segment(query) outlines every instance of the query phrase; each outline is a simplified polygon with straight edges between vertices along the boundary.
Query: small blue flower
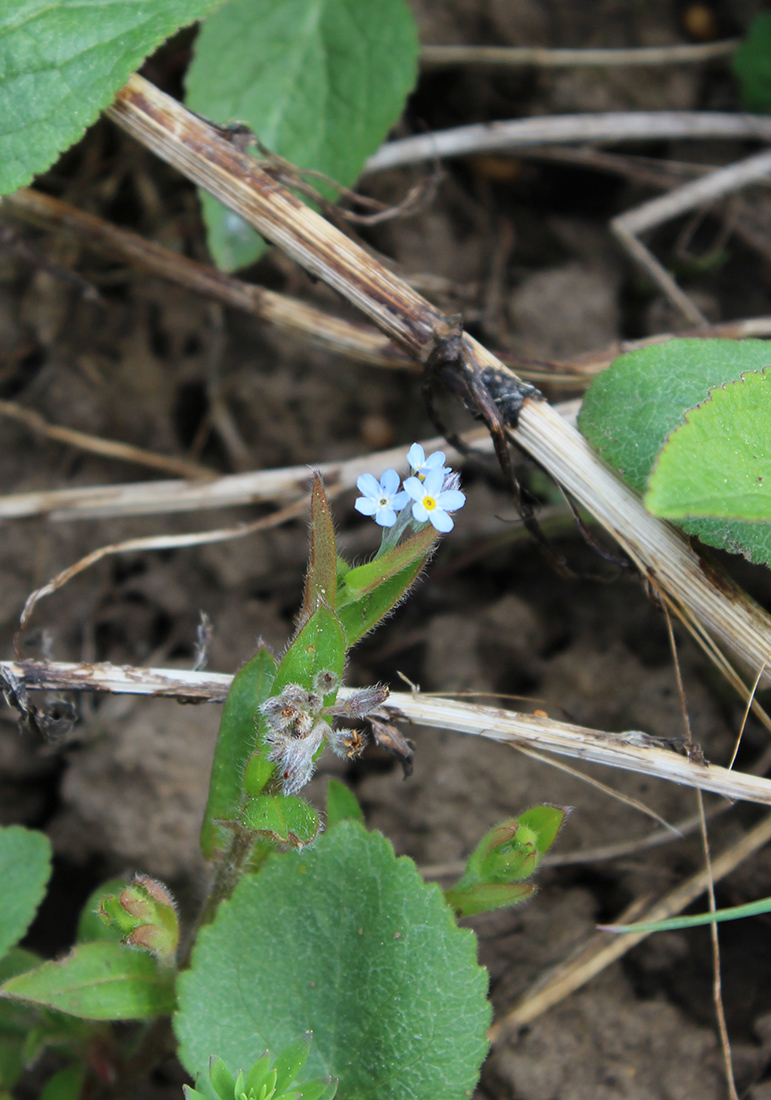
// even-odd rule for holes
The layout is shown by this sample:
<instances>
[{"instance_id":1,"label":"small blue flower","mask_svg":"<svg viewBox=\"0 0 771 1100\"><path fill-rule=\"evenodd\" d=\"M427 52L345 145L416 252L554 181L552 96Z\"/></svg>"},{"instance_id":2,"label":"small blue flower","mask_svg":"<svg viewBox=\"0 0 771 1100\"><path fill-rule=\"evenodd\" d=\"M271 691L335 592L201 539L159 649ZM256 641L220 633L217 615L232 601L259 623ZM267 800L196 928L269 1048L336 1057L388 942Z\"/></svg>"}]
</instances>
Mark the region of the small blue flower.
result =
<instances>
[{"instance_id":1,"label":"small blue flower","mask_svg":"<svg viewBox=\"0 0 771 1100\"><path fill-rule=\"evenodd\" d=\"M431 471L439 469L445 471L445 453L440 451L434 452L426 458L423 446L414 442L407 455L407 459L414 475L422 481Z\"/></svg>"},{"instance_id":2,"label":"small blue flower","mask_svg":"<svg viewBox=\"0 0 771 1100\"><path fill-rule=\"evenodd\" d=\"M355 507L361 514L374 517L377 524L383 527L392 527L396 522L397 514L410 500L406 491L397 492L400 482L399 474L394 469L388 469L383 474L379 483L372 474L367 473L360 476L357 481L357 487L363 495L355 501Z\"/></svg>"},{"instance_id":3,"label":"small blue flower","mask_svg":"<svg viewBox=\"0 0 771 1100\"><path fill-rule=\"evenodd\" d=\"M445 468L431 469L421 481L419 477L409 477L404 484L404 489L413 501L412 508L413 519L421 523L430 522L437 531L444 533L449 532L454 526L453 520L448 513L463 508L466 499L464 494L456 488L443 490L445 475Z\"/></svg>"}]
</instances>

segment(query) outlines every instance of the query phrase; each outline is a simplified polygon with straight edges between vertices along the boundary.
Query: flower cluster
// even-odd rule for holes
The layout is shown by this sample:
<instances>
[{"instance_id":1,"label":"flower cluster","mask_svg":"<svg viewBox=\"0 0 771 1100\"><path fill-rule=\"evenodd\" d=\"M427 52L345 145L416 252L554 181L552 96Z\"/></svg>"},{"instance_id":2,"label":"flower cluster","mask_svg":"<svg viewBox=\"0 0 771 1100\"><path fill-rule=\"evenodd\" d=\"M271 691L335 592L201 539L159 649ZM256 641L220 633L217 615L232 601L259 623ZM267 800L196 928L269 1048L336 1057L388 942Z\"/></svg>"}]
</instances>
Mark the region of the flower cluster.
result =
<instances>
[{"instance_id":1,"label":"flower cluster","mask_svg":"<svg viewBox=\"0 0 771 1100\"><path fill-rule=\"evenodd\" d=\"M362 495L355 501L355 507L361 514L374 517L377 524L383 527L393 527L397 522L397 513L410 506L412 518L419 524L429 523L442 534L451 531L454 525L450 513L459 510L465 503L465 495L459 490L460 476L445 465L445 452L438 451L426 456L422 445L414 443L406 456L413 474L404 481L403 487L399 491L400 477L394 469L385 470L379 481L370 473L358 477L357 486Z\"/></svg>"},{"instance_id":2,"label":"flower cluster","mask_svg":"<svg viewBox=\"0 0 771 1100\"><path fill-rule=\"evenodd\" d=\"M308 782L314 772L315 762L325 740L337 755L350 759L360 754L365 744L364 732L345 726L336 729L332 723L335 718L344 723L355 723L365 718L388 698L389 688L378 685L353 691L345 699L324 707L323 697L337 686L337 678L332 672L322 671L315 679L313 692L290 683L276 696L270 698L259 708L265 723L264 741L269 748L268 759L278 763L284 796L294 794Z\"/></svg>"}]
</instances>

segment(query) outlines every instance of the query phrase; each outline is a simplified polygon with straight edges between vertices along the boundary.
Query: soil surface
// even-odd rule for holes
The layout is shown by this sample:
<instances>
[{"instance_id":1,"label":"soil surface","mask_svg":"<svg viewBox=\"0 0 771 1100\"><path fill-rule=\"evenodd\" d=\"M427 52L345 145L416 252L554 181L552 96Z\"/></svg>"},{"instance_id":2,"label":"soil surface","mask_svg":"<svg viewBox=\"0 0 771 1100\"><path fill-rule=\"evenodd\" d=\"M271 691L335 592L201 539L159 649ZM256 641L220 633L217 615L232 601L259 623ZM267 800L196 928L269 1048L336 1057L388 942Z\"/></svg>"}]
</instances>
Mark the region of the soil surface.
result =
<instances>
[{"instance_id":1,"label":"soil surface","mask_svg":"<svg viewBox=\"0 0 771 1100\"><path fill-rule=\"evenodd\" d=\"M415 376L353 364L102 257L81 240L6 222L0 255L0 395L61 425L231 472L341 459L434 435ZM635 729L681 744L685 725L664 619L635 577L599 559L566 517L554 538L579 578L562 579L512 522L517 513L494 466L478 460L464 471L468 504L412 598L353 653L347 682L399 684L399 672L425 691L503 693L512 705L608 731ZM605 788L638 800L673 824L693 817L694 792L624 772L579 767L606 789L504 746L457 734L414 729L415 770L405 781L398 763L374 748L353 766L325 756L309 793L321 800L327 774L345 776L375 827L432 874L465 857L492 824L542 802L574 807L532 902L474 920L497 1014L503 1015L540 980L585 945L598 921L615 919L636 898L661 895L704 865L698 832L650 848L633 846L661 827ZM638 178L536 158L477 157L446 164L436 197L418 215L369 230L365 239L410 275L434 277L428 294L488 344L524 355L559 359L682 325L667 304L621 255L608 229L609 218L657 193ZM15 712L0 710L0 819L47 829L57 857L53 890L30 934L30 946L52 955L68 946L81 905L95 885L116 873L139 870L167 880L190 913L207 879L197 840L218 719L217 708L127 697L70 699L78 719L53 745L17 733ZM702 930L652 936L557 1005L494 1045L477 1095L522 1100L719 1100L727 1094L713 1006L710 935ZM110 556L40 603L20 643L26 656L190 668L201 611L211 621L208 668L234 672L262 638L280 652L300 601L308 534L303 520L244 539L204 547ZM736 88L723 62L641 70L433 70L424 72L398 133L522 115L625 109L737 109ZM652 45L686 41L693 9L671 0L590 0L414 0L423 42L572 46ZM39 188L196 259L207 259L195 188L103 121L42 180ZM225 527L259 515L243 509L131 519L52 522L40 517L0 525L0 638L7 658L26 595L85 554L128 537ZM711 320L771 313L771 265L714 211L687 228L682 220L654 234L650 242ZM724 1002L739 1093L756 1100L771 1098L771 962L768 917L727 925L721 933ZM9 492L132 482L163 475L43 439L18 421L0 418L0 484ZM729 761L744 708L681 629L675 630L693 736L712 762ZM351 317L347 306L272 253L244 276ZM736 904L771 894L771 853L761 851L717 887L718 905ZM657 143L618 150L642 156L722 165L750 150L724 143ZM343 550L358 557L374 549L376 534L353 510L351 493L334 505ZM708 38L745 30L760 2L735 0L704 8ZM711 820L710 843L719 852L759 819L759 809L737 805ZM183 35L151 63L151 78L175 92L190 42ZM761 602L771 603L769 573L732 559L727 567ZM388 200L402 195L421 173L404 171L368 180L369 193ZM750 720L737 766L748 767L767 744L765 733ZM762 191L744 197L768 229ZM538 493L557 499L537 472L523 470ZM629 849L612 859L594 850L626 842ZM722 250L715 264L698 262L718 241ZM179 1076L168 1068L169 1096L178 1094ZM555 401L576 392L546 388Z\"/></svg>"}]
</instances>

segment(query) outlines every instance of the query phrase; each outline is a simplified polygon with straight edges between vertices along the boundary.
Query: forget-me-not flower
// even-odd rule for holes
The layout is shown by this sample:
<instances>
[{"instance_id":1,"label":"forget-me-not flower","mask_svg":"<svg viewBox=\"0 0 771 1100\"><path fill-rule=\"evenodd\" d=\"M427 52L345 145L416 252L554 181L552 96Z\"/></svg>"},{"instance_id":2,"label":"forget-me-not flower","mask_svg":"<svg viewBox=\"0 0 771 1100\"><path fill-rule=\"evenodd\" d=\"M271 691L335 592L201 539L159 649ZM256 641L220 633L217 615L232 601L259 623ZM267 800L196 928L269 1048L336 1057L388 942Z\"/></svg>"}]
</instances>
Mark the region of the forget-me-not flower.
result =
<instances>
[{"instance_id":1,"label":"forget-me-not flower","mask_svg":"<svg viewBox=\"0 0 771 1100\"><path fill-rule=\"evenodd\" d=\"M407 459L414 475L422 481L431 471L440 469L445 473L445 453L441 451L434 452L427 457L422 446L418 443L413 443L407 455Z\"/></svg>"},{"instance_id":2,"label":"forget-me-not flower","mask_svg":"<svg viewBox=\"0 0 771 1100\"><path fill-rule=\"evenodd\" d=\"M357 481L357 487L363 495L355 501L355 508L364 516L374 516L376 523L383 527L392 527L396 523L397 513L408 503L409 495L404 490L398 491L400 480L398 473L392 469L384 471L379 483L372 474L366 473L360 476Z\"/></svg>"},{"instance_id":3,"label":"forget-me-not flower","mask_svg":"<svg viewBox=\"0 0 771 1100\"><path fill-rule=\"evenodd\" d=\"M449 532L454 526L453 520L448 513L463 508L466 497L458 488L443 489L446 470L442 467L429 470L423 481L417 476L409 477L404 483L404 489L413 501L412 508L413 519L421 523L430 522L437 531L444 533Z\"/></svg>"}]
</instances>

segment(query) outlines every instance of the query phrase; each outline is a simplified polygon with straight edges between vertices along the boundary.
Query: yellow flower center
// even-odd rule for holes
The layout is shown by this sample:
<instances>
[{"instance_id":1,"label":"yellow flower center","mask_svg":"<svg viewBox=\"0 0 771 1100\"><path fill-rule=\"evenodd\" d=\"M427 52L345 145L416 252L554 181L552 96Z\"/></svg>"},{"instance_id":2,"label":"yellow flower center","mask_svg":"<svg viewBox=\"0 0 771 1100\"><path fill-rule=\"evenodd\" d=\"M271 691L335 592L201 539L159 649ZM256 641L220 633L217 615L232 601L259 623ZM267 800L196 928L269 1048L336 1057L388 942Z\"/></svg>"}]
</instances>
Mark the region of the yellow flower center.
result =
<instances>
[{"instance_id":1,"label":"yellow flower center","mask_svg":"<svg viewBox=\"0 0 771 1100\"><path fill-rule=\"evenodd\" d=\"M426 511L431 511L437 508L437 504L436 499L427 495L423 497L421 502Z\"/></svg>"}]
</instances>

